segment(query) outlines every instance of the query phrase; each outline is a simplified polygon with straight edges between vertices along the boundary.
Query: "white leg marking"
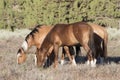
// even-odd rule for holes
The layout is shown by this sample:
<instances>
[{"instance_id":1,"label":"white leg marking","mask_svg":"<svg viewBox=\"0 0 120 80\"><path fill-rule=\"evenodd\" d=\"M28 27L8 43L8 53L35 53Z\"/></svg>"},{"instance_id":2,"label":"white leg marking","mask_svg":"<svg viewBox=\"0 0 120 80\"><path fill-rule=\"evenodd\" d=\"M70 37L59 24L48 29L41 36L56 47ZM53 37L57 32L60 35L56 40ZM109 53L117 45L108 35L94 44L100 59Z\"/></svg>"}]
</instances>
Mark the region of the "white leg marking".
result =
<instances>
[{"instance_id":1,"label":"white leg marking","mask_svg":"<svg viewBox=\"0 0 120 80\"><path fill-rule=\"evenodd\" d=\"M37 66L37 59L36 54L34 60L35 58L35 66Z\"/></svg>"},{"instance_id":2,"label":"white leg marking","mask_svg":"<svg viewBox=\"0 0 120 80\"><path fill-rule=\"evenodd\" d=\"M95 58L94 61L95 66L97 61Z\"/></svg>"},{"instance_id":3,"label":"white leg marking","mask_svg":"<svg viewBox=\"0 0 120 80\"><path fill-rule=\"evenodd\" d=\"M96 63L95 65L94 60L91 60L91 67L96 67Z\"/></svg>"},{"instance_id":4,"label":"white leg marking","mask_svg":"<svg viewBox=\"0 0 120 80\"><path fill-rule=\"evenodd\" d=\"M64 64L64 60L61 60L60 64L63 65Z\"/></svg>"},{"instance_id":5,"label":"white leg marking","mask_svg":"<svg viewBox=\"0 0 120 80\"><path fill-rule=\"evenodd\" d=\"M73 57L72 64L72 65L76 66L76 62L74 58Z\"/></svg>"},{"instance_id":6,"label":"white leg marking","mask_svg":"<svg viewBox=\"0 0 120 80\"><path fill-rule=\"evenodd\" d=\"M21 54L19 52L17 55L17 65L18 63L18 58L19 58Z\"/></svg>"},{"instance_id":7,"label":"white leg marking","mask_svg":"<svg viewBox=\"0 0 120 80\"><path fill-rule=\"evenodd\" d=\"M90 63L90 61L88 59L86 63L88 66Z\"/></svg>"},{"instance_id":8,"label":"white leg marking","mask_svg":"<svg viewBox=\"0 0 120 80\"><path fill-rule=\"evenodd\" d=\"M28 45L26 41L24 41L22 45L22 48L25 50L23 51L27 51L28 47Z\"/></svg>"}]
</instances>

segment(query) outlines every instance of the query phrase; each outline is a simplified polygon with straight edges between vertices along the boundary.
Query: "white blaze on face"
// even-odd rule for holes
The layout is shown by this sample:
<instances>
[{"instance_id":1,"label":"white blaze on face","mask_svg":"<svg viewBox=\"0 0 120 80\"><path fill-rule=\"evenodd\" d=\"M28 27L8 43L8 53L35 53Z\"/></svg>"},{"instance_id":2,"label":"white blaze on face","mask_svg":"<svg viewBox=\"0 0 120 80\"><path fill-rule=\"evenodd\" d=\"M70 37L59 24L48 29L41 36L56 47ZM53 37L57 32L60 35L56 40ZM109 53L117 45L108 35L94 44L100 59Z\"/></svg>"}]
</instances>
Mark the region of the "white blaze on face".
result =
<instances>
[{"instance_id":1,"label":"white blaze on face","mask_svg":"<svg viewBox=\"0 0 120 80\"><path fill-rule=\"evenodd\" d=\"M35 53L35 64L37 67L37 58Z\"/></svg>"},{"instance_id":2,"label":"white blaze on face","mask_svg":"<svg viewBox=\"0 0 120 80\"><path fill-rule=\"evenodd\" d=\"M24 41L22 45L22 48L25 50L23 51L27 51L28 47L28 45L26 41Z\"/></svg>"},{"instance_id":3,"label":"white blaze on face","mask_svg":"<svg viewBox=\"0 0 120 80\"><path fill-rule=\"evenodd\" d=\"M21 55L19 52L17 55L17 62L18 64L18 59Z\"/></svg>"}]
</instances>

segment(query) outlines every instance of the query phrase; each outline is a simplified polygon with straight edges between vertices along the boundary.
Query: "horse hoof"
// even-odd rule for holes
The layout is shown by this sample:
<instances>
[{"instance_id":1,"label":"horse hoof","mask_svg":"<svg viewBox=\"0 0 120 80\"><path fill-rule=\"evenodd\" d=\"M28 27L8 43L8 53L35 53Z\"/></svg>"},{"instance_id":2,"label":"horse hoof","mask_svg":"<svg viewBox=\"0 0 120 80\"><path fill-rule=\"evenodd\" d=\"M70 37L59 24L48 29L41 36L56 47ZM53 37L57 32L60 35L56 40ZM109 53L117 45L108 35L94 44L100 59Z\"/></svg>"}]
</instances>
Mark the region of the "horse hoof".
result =
<instances>
[{"instance_id":1,"label":"horse hoof","mask_svg":"<svg viewBox=\"0 0 120 80\"><path fill-rule=\"evenodd\" d=\"M96 58L95 60L91 60L91 67L96 67Z\"/></svg>"},{"instance_id":2,"label":"horse hoof","mask_svg":"<svg viewBox=\"0 0 120 80\"><path fill-rule=\"evenodd\" d=\"M53 68L56 69L57 67L56 63L55 65L54 63Z\"/></svg>"},{"instance_id":3,"label":"horse hoof","mask_svg":"<svg viewBox=\"0 0 120 80\"><path fill-rule=\"evenodd\" d=\"M60 64L63 65L64 64L64 60L61 60Z\"/></svg>"},{"instance_id":4,"label":"horse hoof","mask_svg":"<svg viewBox=\"0 0 120 80\"><path fill-rule=\"evenodd\" d=\"M88 66L90 63L90 61L88 59L86 63Z\"/></svg>"},{"instance_id":5,"label":"horse hoof","mask_svg":"<svg viewBox=\"0 0 120 80\"><path fill-rule=\"evenodd\" d=\"M75 59L72 60L72 65L75 66L77 65Z\"/></svg>"},{"instance_id":6,"label":"horse hoof","mask_svg":"<svg viewBox=\"0 0 120 80\"><path fill-rule=\"evenodd\" d=\"M77 64L72 62L73 67L74 66L77 66Z\"/></svg>"}]
</instances>

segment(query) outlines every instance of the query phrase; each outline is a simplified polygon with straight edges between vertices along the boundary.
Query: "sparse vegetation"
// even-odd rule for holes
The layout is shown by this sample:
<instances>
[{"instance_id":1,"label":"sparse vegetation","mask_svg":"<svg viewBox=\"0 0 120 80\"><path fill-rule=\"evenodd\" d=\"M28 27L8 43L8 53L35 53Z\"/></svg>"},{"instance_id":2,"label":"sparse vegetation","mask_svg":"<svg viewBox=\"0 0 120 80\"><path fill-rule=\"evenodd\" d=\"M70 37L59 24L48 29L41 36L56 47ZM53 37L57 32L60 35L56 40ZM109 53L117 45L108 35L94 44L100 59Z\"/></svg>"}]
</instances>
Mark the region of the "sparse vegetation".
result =
<instances>
[{"instance_id":1,"label":"sparse vegetation","mask_svg":"<svg viewBox=\"0 0 120 80\"><path fill-rule=\"evenodd\" d=\"M0 30L0 39L9 39L10 37L13 37L17 35L17 37L25 37L25 35L27 35L31 31L27 29L21 29L20 31L19 29L16 29L15 32L11 32L10 30L4 30L4 29L2 29ZM21 30L22 30L22 31Z\"/></svg>"},{"instance_id":2,"label":"sparse vegetation","mask_svg":"<svg viewBox=\"0 0 120 80\"><path fill-rule=\"evenodd\" d=\"M119 41L120 33L120 28L119 30L115 28L108 28L107 31L109 35L109 40L113 40L118 39Z\"/></svg>"}]
</instances>

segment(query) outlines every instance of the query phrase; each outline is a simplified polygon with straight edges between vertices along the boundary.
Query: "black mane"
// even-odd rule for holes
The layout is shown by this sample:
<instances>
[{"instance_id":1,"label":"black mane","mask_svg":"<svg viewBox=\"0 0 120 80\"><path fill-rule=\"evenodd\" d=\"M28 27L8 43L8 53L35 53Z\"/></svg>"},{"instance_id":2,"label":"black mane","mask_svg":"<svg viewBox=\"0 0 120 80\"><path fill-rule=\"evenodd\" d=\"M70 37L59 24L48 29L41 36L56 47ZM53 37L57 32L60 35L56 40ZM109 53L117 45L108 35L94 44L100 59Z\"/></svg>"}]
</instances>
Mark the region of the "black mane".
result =
<instances>
[{"instance_id":1,"label":"black mane","mask_svg":"<svg viewBox=\"0 0 120 80\"><path fill-rule=\"evenodd\" d=\"M33 40L34 38L34 33L39 32L38 28L39 28L43 25L38 25L26 36L25 40L28 41L26 40L30 37L28 36L32 36Z\"/></svg>"}]
</instances>

